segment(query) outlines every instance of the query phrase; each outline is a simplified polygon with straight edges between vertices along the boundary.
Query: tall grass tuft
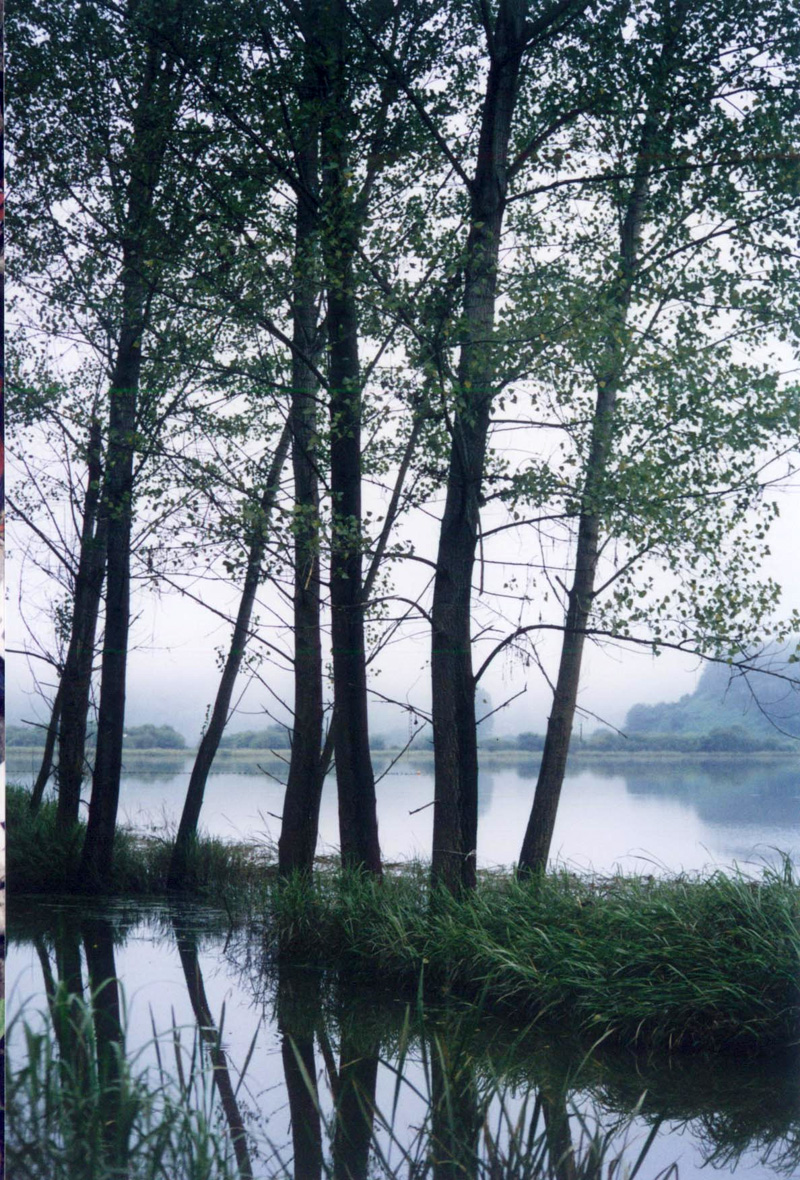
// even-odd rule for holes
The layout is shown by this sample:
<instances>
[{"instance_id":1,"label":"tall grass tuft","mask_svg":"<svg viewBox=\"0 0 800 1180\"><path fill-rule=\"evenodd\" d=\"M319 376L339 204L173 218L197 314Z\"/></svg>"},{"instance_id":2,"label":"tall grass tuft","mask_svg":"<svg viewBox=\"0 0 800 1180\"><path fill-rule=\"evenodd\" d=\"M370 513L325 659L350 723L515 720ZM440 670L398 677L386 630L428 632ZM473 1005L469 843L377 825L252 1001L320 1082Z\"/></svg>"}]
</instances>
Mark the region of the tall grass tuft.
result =
<instances>
[{"instance_id":1,"label":"tall grass tuft","mask_svg":"<svg viewBox=\"0 0 800 1180\"><path fill-rule=\"evenodd\" d=\"M457 898L443 892L429 893L417 870L389 877L381 884L361 874L329 873L281 887L275 882L266 895L266 927L284 954L323 966L346 966L347 970L413 991L422 977L427 998L457 994L473 999L483 994L522 1017L566 1023L591 1039L608 1038L640 1049L754 1052L800 1040L800 890L788 862L780 872L765 869L760 879L717 873L705 878L660 880L648 878L581 879L565 872L527 883L499 877L484 878L474 896Z\"/></svg>"},{"instance_id":2,"label":"tall grass tuft","mask_svg":"<svg viewBox=\"0 0 800 1180\"><path fill-rule=\"evenodd\" d=\"M29 1023L22 1012L9 1025L6 1091L6 1174L18 1180L233 1180L239 1176L230 1142L217 1125L210 1071L196 1050L171 1074L159 1058L158 1069L137 1067L139 1052L131 1063L116 1045L113 1055L97 1049L91 1006L59 986L47 1013ZM177 1054L181 1052L176 1030L172 1030Z\"/></svg>"},{"instance_id":3,"label":"tall grass tuft","mask_svg":"<svg viewBox=\"0 0 800 1180\"><path fill-rule=\"evenodd\" d=\"M66 832L56 824L56 800L46 798L35 815L29 811L30 792L25 788L9 784L6 797L8 839L7 876L15 893L80 893L80 883L77 873L86 826L82 821ZM192 843L185 889L195 895L221 897L245 906L253 890L261 887L265 873L270 871L275 861L274 850L266 844L238 845L200 834ZM164 893L174 835L165 821L163 834L142 836L123 827L116 831L112 873L105 890L109 893L145 896Z\"/></svg>"}]
</instances>

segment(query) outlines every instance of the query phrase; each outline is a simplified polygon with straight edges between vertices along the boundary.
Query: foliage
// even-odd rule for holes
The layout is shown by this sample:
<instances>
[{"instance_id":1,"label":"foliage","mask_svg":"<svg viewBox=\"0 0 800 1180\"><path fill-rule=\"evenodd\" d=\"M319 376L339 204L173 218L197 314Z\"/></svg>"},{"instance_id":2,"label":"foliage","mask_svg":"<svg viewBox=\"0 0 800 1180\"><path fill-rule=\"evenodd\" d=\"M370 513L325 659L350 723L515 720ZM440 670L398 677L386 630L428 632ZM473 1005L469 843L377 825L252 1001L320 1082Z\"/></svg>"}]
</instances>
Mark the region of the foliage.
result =
<instances>
[{"instance_id":1,"label":"foliage","mask_svg":"<svg viewBox=\"0 0 800 1180\"><path fill-rule=\"evenodd\" d=\"M794 1042L800 1031L800 890L787 862L783 874L765 870L760 880L715 873L711 877L583 879L562 872L525 884L499 877L482 879L474 897L456 898L444 891L427 892L420 869L388 878L381 887L360 875L321 874L314 885L301 881L272 886L265 900L265 917L274 939L296 956L323 966L344 965L357 975L415 991L421 974L427 999L454 994L485 998L518 1014L565 1025L594 1040L603 1037L644 1049L745 1053Z\"/></svg>"},{"instance_id":2,"label":"foliage","mask_svg":"<svg viewBox=\"0 0 800 1180\"><path fill-rule=\"evenodd\" d=\"M685 735L724 730L739 730L742 739L779 742L782 737L800 737L800 679L794 667L772 653L772 658L764 661L765 670L742 674L724 665L710 664L705 667L695 692L682 696L679 701L652 705L636 705L629 710L624 727L631 736L666 734ZM769 671L780 672L782 679L773 678ZM792 743L784 740L782 744L791 747Z\"/></svg>"},{"instance_id":3,"label":"foliage","mask_svg":"<svg viewBox=\"0 0 800 1180\"><path fill-rule=\"evenodd\" d=\"M135 727L127 727L124 736L124 745L130 749L183 749L187 746L184 737L172 727L168 725L157 726L152 724L147 724Z\"/></svg>"},{"instance_id":4,"label":"foliage","mask_svg":"<svg viewBox=\"0 0 800 1180\"><path fill-rule=\"evenodd\" d=\"M65 832L56 822L57 801L46 798L35 815L31 815L28 804L30 796L28 789L10 784L6 794L8 842L7 875L14 893L81 893L81 885L77 873L86 824L81 822L71 831ZM274 850L268 845L237 845L200 834L190 848L187 888L201 896L245 898L261 884L264 874L274 865ZM121 827L115 839L112 873L106 884L106 892L141 896L162 894L165 890L173 837L168 831L162 836L141 837Z\"/></svg>"},{"instance_id":5,"label":"foliage","mask_svg":"<svg viewBox=\"0 0 800 1180\"><path fill-rule=\"evenodd\" d=\"M224 735L220 742L220 750L256 749L260 750L275 749L291 749L291 732L284 727L275 725L256 731L243 731Z\"/></svg>"}]
</instances>

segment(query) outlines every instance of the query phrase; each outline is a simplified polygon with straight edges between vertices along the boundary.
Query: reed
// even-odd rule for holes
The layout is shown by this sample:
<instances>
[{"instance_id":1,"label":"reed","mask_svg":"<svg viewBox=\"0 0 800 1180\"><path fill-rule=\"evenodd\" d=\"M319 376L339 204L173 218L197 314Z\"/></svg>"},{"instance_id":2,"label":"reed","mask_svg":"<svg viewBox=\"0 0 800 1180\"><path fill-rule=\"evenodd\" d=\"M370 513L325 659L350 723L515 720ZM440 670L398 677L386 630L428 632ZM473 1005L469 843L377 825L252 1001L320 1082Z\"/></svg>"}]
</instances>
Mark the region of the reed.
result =
<instances>
[{"instance_id":1,"label":"reed","mask_svg":"<svg viewBox=\"0 0 800 1180\"><path fill-rule=\"evenodd\" d=\"M8 841L6 874L14 894L33 893L68 894L82 891L77 871L86 823L80 822L67 832L56 824L56 801L47 798L33 815L29 808L30 793L26 788L9 784L6 795ZM251 892L262 885L264 877L276 860L273 848L266 843L234 844L201 834L192 842L185 890L197 896L235 897L239 906L245 905ZM118 828L115 838L112 874L106 885L106 893L133 896L148 896L164 894L174 834L167 821L158 835L141 835L123 827Z\"/></svg>"},{"instance_id":2,"label":"reed","mask_svg":"<svg viewBox=\"0 0 800 1180\"><path fill-rule=\"evenodd\" d=\"M765 869L759 879L717 872L705 877L588 879L561 872L526 884L507 877L484 877L474 896L458 898L443 892L430 893L419 865L379 882L359 873L321 873L313 880L269 885L264 902L265 928L277 951L324 968L334 966L398 989L416 990L421 977L427 998L457 994L471 999L484 995L523 1018L565 1023L591 1039L608 1038L640 1049L751 1052L794 1043L800 1038L800 890L789 862L779 871Z\"/></svg>"}]
</instances>

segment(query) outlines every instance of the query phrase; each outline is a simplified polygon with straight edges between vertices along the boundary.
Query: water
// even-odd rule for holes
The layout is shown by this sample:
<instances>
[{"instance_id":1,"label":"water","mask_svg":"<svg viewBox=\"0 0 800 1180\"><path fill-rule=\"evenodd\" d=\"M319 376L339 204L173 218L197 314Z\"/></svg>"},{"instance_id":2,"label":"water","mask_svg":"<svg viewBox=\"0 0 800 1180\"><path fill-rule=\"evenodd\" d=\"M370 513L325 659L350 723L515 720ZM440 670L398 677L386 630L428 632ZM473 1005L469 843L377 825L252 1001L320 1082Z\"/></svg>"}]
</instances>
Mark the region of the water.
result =
<instances>
[{"instance_id":1,"label":"water","mask_svg":"<svg viewBox=\"0 0 800 1180\"><path fill-rule=\"evenodd\" d=\"M421 1164L429 1156L432 1137L441 1144L475 1142L486 1155L483 1121L508 1145L510 1124L532 1125L552 1180L582 1176L589 1135L607 1138L601 1174L622 1179L656 1129L639 1176L653 1180L675 1163L683 1180L717 1171L754 1180L796 1175L800 1164L800 1119L797 1059L762 1062L697 1059L653 1062L596 1049L588 1054L554 1032L523 1031L486 1010L479 1015L461 1005L423 1010L399 997L361 992L348 981L270 962L258 929L230 929L226 915L197 907L16 899L10 910L7 991L11 1027L8 1050L12 1076L24 1057L23 1032L13 1019L23 1008L30 1026L40 1028L47 974L52 989L61 979L73 990L115 975L120 979L127 1009L126 1052L138 1071L158 1066L152 1034L161 1034L161 1061L175 1073L175 1028L187 1073L200 1020L220 1073L215 1110L222 1132L238 1134L256 1180L280 1176L312 1180L318 1175L312 1148L318 1135L323 1158L352 1180L381 1175L430 1176L432 1180L489 1174L475 1170L412 1170L404 1154ZM38 1175L15 1134L26 1112L12 1101L8 1149L9 1175L18 1180ZM95 1016L98 1044L109 1038L107 1003L104 1026L99 1004ZM108 1000L114 985L108 983L100 994Z\"/></svg>"},{"instance_id":2,"label":"water","mask_svg":"<svg viewBox=\"0 0 800 1180\"><path fill-rule=\"evenodd\" d=\"M689 761L600 760L571 762L564 785L552 850L554 858L582 870L656 873L699 870L705 867L775 861L779 849L800 862L800 763L797 759L765 760L742 758ZM200 824L211 834L228 839L277 841L284 788L278 779L286 768L278 761L237 759L218 760L209 780ZM537 761L507 762L485 758L480 778L478 862L482 867L508 866L516 860L530 811L538 767ZM406 758L391 769L377 785L380 839L384 858L390 862L430 855L433 785L431 759ZM120 817L140 829L157 832L178 822L192 761L172 758L159 762L129 759L121 787ZM322 798L318 852L333 852L338 844L338 827L335 782L328 778ZM9 780L30 778L31 765L13 761L13 750L9 750ZM376 756L376 771L384 769Z\"/></svg>"}]
</instances>

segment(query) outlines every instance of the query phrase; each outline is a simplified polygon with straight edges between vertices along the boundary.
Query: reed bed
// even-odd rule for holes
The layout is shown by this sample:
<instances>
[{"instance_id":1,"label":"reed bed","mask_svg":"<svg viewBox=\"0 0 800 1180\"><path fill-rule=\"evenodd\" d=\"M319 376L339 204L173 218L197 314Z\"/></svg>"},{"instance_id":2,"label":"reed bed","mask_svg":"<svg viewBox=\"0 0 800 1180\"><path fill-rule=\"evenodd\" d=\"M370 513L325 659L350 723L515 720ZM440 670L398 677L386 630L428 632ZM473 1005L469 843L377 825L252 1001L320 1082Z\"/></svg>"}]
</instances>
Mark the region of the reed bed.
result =
<instances>
[{"instance_id":1,"label":"reed bed","mask_svg":"<svg viewBox=\"0 0 800 1180\"><path fill-rule=\"evenodd\" d=\"M427 998L459 995L472 1000L482 997L525 1018L558 1022L593 1040L608 1038L638 1049L755 1053L800 1040L800 890L789 862L779 871L765 869L759 879L719 872L703 877L586 879L563 872L525 883L506 877L484 877L474 895L460 898L429 890L421 866L385 878L382 883L361 874L334 872L270 887L265 899L265 931L277 951L321 967L341 967L354 974L415 992L421 981Z\"/></svg>"}]
</instances>

